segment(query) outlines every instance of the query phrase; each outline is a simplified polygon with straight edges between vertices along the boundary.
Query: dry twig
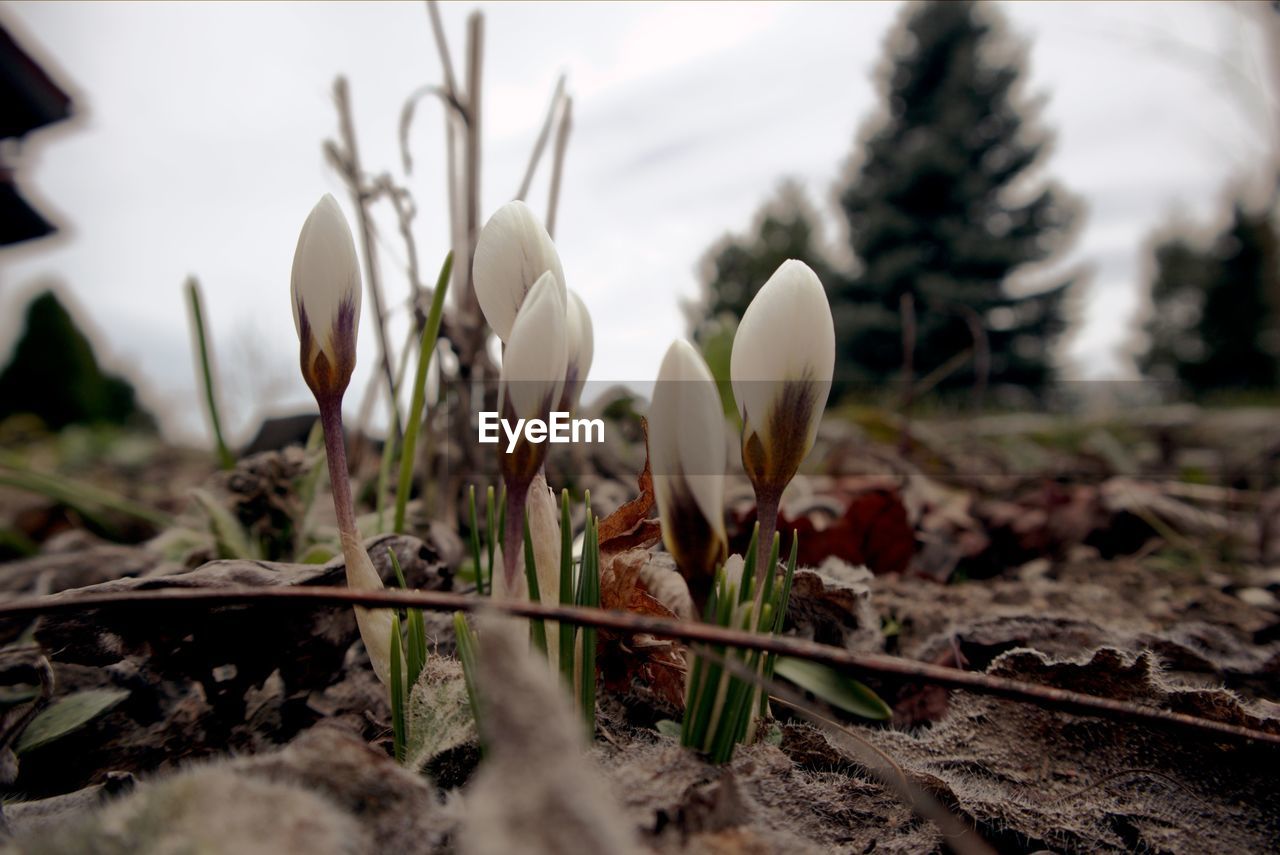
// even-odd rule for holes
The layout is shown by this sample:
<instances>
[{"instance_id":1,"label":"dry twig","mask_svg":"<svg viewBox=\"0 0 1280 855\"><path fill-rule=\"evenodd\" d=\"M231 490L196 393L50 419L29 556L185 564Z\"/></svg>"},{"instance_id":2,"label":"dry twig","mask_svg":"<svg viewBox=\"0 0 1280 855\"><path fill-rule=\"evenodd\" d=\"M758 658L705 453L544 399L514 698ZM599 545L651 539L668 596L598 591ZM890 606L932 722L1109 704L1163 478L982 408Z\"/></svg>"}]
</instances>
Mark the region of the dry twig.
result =
<instances>
[{"instance_id":1,"label":"dry twig","mask_svg":"<svg viewBox=\"0 0 1280 855\"><path fill-rule=\"evenodd\" d=\"M1241 726L1157 708L976 672L971 672L880 654L861 653L795 638L764 635L707 624L584 607L550 606L532 602L502 601L449 592L386 590L373 592L321 586L285 588L172 589L34 597L0 603L0 619L105 608L170 608L188 603L205 607L262 604L279 606L356 605L372 608L417 608L435 611L472 611L491 609L507 614L601 628L628 634L646 633L658 637L752 649L824 663L842 671L918 680L940 686L1029 703L1076 715L1085 715L1169 728L1207 738L1227 738L1253 744L1280 746L1280 733Z\"/></svg>"}]
</instances>

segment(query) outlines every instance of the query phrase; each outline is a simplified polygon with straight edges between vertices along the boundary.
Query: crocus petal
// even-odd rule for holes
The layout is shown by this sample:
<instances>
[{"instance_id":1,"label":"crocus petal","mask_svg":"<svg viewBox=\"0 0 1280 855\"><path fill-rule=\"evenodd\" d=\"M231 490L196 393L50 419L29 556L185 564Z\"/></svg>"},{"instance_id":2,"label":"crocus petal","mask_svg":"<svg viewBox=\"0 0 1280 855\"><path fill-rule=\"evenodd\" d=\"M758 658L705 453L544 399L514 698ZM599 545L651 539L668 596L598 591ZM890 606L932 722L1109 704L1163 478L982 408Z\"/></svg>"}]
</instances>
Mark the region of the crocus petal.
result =
<instances>
[{"instance_id":1,"label":"crocus petal","mask_svg":"<svg viewBox=\"0 0 1280 855\"><path fill-rule=\"evenodd\" d=\"M567 366L566 315L562 288L549 270L541 276L530 291L515 321L503 356L499 394L516 418L547 418L550 408L560 400Z\"/></svg>"},{"instance_id":2,"label":"crocus petal","mask_svg":"<svg viewBox=\"0 0 1280 855\"><path fill-rule=\"evenodd\" d=\"M762 478L774 489L785 487L812 446L831 387L835 355L834 324L824 288L813 270L795 259L785 261L758 292L745 313L736 333L731 358L731 383L743 422L744 465L758 487Z\"/></svg>"},{"instance_id":3,"label":"crocus petal","mask_svg":"<svg viewBox=\"0 0 1280 855\"><path fill-rule=\"evenodd\" d=\"M649 411L649 448L651 465L664 542L687 581L696 605L701 608L716 565L724 559L726 544L723 515L724 475L726 448L723 410L715 383L700 354L686 341L673 342L662 362Z\"/></svg>"},{"instance_id":4,"label":"crocus petal","mask_svg":"<svg viewBox=\"0 0 1280 855\"><path fill-rule=\"evenodd\" d=\"M528 293L543 274L549 271L553 273L562 304L566 301L564 272L556 248L542 224L524 202L517 200L504 205L496 211L482 229L477 241L472 270L477 299L489 325L503 342L509 342L518 313Z\"/></svg>"},{"instance_id":5,"label":"crocus petal","mask_svg":"<svg viewBox=\"0 0 1280 855\"><path fill-rule=\"evenodd\" d=\"M300 340L302 373L315 394L344 392L355 365L355 348L361 308L361 280L353 237L346 219L334 197L327 193L314 207L303 225L296 248L291 275L291 300L293 316Z\"/></svg>"},{"instance_id":6,"label":"crocus petal","mask_svg":"<svg viewBox=\"0 0 1280 855\"><path fill-rule=\"evenodd\" d=\"M568 352L568 363L565 392L566 400L564 409L571 410L576 409L583 385L588 375L593 360L594 348L592 320L585 304L577 293L569 290L566 311L566 328Z\"/></svg>"}]
</instances>

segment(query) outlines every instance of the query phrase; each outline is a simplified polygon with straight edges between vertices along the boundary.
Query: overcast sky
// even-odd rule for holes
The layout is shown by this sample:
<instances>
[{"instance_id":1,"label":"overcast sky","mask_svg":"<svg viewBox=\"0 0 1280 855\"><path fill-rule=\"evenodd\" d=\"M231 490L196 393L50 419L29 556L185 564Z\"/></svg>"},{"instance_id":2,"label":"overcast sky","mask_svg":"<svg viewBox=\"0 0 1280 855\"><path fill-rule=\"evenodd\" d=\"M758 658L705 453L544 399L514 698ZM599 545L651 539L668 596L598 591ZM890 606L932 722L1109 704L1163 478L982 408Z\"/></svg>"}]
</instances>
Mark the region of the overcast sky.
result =
<instances>
[{"instance_id":1,"label":"overcast sky","mask_svg":"<svg viewBox=\"0 0 1280 855\"><path fill-rule=\"evenodd\" d=\"M155 4L0 3L0 18L75 97L76 123L34 134L19 161L19 180L45 213L64 227L61 237L0 251L0 355L11 349L22 307L38 285L51 279L63 281L107 363L141 380L145 399L176 437L200 437L203 427L181 285L189 273L201 278L233 434L241 439L261 415L312 406L297 371L297 345L288 304L289 272L299 227L320 194L332 191L351 214L344 187L322 157L321 141L337 133L330 86L338 73L349 77L364 166L405 179L418 200L417 245L427 279L447 250L440 109L424 102L412 132L416 171L403 177L396 133L402 103L418 86L441 81L425 8L420 3ZM483 200L485 216L515 193L556 78L565 71L575 110L556 235L570 287L581 292L596 321L596 380L652 379L669 341L686 331L678 300L698 294L698 260L725 231L743 232L781 179L797 178L828 216L827 240L841 242L832 189L860 129L878 107L874 72L899 4L445 3L442 15L460 64L466 14L477 7L486 13ZM1125 376L1124 342L1143 294L1149 234L1175 216L1201 224L1217 215L1226 183L1252 173L1266 148L1265 93L1240 79L1262 80L1260 37L1246 13L1221 4L999 4L1014 31L1030 43L1030 91L1048 96L1042 116L1057 138L1045 172L1084 199L1087 216L1070 258L1094 271L1080 298L1085 321L1069 347L1069 376ZM399 345L407 327L403 249L391 218L381 211L383 287L396 310L392 339ZM356 389L376 365L376 346L366 302ZM537 211L545 207L546 169L529 199Z\"/></svg>"}]
</instances>

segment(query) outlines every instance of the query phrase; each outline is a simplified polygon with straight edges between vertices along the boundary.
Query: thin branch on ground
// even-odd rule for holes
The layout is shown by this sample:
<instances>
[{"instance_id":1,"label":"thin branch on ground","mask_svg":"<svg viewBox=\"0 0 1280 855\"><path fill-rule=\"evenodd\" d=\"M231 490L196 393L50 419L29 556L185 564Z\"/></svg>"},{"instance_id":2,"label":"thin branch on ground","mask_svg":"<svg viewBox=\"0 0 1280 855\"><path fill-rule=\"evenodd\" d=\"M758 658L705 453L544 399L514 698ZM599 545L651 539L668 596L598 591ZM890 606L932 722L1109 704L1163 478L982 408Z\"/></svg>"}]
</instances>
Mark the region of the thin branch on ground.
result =
<instances>
[{"instance_id":1,"label":"thin branch on ground","mask_svg":"<svg viewBox=\"0 0 1280 855\"><path fill-rule=\"evenodd\" d=\"M685 641L731 646L821 662L840 670L865 675L917 680L939 686L1028 703L1063 712L1172 728L1207 738L1225 738L1280 747L1280 734L1113 699L982 673L965 671L881 654L861 653L796 638L759 634L707 624L584 607L547 605L531 602L501 601L450 592L418 591L353 591L347 588L314 586L283 588L168 589L102 593L68 594L27 598L0 603L0 619L110 608L169 608L184 604L215 606L269 604L277 606L356 605L371 608L418 608L436 611L474 611L489 609L520 617L533 618Z\"/></svg>"},{"instance_id":2,"label":"thin branch on ground","mask_svg":"<svg viewBox=\"0 0 1280 855\"><path fill-rule=\"evenodd\" d=\"M333 90L335 106L338 112L341 146L326 145L326 152L334 159L351 195L356 211L363 249L365 272L369 291L372 298L384 377L389 395L396 410L396 430L398 431L401 420L395 400L394 377L386 328L386 320L376 261L371 220L368 209L370 194L364 183L364 174L361 166L352 116L348 86L345 78L340 76L335 79Z\"/></svg>"}]
</instances>

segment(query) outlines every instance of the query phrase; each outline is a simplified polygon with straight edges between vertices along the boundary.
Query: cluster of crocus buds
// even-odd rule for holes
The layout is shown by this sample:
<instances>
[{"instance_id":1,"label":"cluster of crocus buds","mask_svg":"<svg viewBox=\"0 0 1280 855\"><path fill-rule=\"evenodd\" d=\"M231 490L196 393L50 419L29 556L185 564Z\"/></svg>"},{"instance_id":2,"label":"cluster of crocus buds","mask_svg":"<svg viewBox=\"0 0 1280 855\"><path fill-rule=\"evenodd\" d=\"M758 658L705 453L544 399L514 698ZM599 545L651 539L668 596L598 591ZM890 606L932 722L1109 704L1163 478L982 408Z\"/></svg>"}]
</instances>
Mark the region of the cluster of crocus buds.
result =
<instances>
[{"instance_id":1,"label":"cluster of crocus buds","mask_svg":"<svg viewBox=\"0 0 1280 855\"><path fill-rule=\"evenodd\" d=\"M814 443L831 386L835 353L834 323L821 281L805 263L788 259L763 285L743 316L734 340L730 368L732 387L742 421L742 462L755 491L760 529L759 568L763 568L772 544L780 498ZM650 411L650 449L664 542L688 584L695 603L700 609L725 554L723 510L724 419L717 389L704 361L687 342L677 341L668 350L660 371Z\"/></svg>"},{"instance_id":2,"label":"cluster of crocus buds","mask_svg":"<svg viewBox=\"0 0 1280 855\"><path fill-rule=\"evenodd\" d=\"M348 585L353 590L381 590L383 583L360 539L355 520L345 450L341 410L342 400L354 369L361 302L361 279L352 232L336 200L327 193L308 215L298 240L291 275L291 302L300 344L301 374L318 402L326 447L326 454ZM355 607L358 627L376 675L385 684L389 683L392 612Z\"/></svg>"},{"instance_id":3,"label":"cluster of crocus buds","mask_svg":"<svg viewBox=\"0 0 1280 855\"><path fill-rule=\"evenodd\" d=\"M552 411L575 409L594 354L591 318L579 296L566 289L564 272L557 250L542 224L524 202L513 201L496 210L478 237L472 272L478 301L490 327L504 343L499 386L499 408L504 419L548 419ZM541 475L547 451L547 443L533 443L522 437L510 451L504 448L499 461L507 495L506 527L502 540L503 576L494 582L496 595L519 596L524 583L521 571L524 516L528 509L542 601L557 604L559 597L559 525L545 480ZM557 561L549 561L554 550Z\"/></svg>"}]
</instances>

